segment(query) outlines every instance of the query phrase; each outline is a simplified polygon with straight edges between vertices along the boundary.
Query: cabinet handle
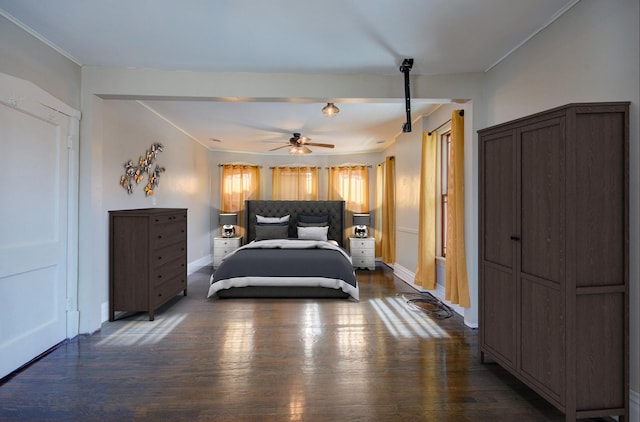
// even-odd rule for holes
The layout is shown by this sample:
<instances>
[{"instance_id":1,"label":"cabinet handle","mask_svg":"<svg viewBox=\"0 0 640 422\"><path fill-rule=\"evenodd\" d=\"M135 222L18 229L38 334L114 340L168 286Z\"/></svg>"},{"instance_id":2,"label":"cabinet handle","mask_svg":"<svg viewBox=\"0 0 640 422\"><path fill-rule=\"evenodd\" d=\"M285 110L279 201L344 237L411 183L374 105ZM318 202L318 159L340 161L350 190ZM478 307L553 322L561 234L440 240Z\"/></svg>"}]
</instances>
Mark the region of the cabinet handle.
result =
<instances>
[{"instance_id":1,"label":"cabinet handle","mask_svg":"<svg viewBox=\"0 0 640 422\"><path fill-rule=\"evenodd\" d=\"M158 239L162 239L162 235L158 235Z\"/></svg>"},{"instance_id":2,"label":"cabinet handle","mask_svg":"<svg viewBox=\"0 0 640 422\"><path fill-rule=\"evenodd\" d=\"M510 238L511 240L518 241L520 240L520 237L515 235L512 235Z\"/></svg>"},{"instance_id":3,"label":"cabinet handle","mask_svg":"<svg viewBox=\"0 0 640 422\"><path fill-rule=\"evenodd\" d=\"M158 275L158 278L161 279L162 277L162 275Z\"/></svg>"},{"instance_id":4,"label":"cabinet handle","mask_svg":"<svg viewBox=\"0 0 640 422\"><path fill-rule=\"evenodd\" d=\"M158 256L158 260L161 260L162 258L162 256Z\"/></svg>"}]
</instances>

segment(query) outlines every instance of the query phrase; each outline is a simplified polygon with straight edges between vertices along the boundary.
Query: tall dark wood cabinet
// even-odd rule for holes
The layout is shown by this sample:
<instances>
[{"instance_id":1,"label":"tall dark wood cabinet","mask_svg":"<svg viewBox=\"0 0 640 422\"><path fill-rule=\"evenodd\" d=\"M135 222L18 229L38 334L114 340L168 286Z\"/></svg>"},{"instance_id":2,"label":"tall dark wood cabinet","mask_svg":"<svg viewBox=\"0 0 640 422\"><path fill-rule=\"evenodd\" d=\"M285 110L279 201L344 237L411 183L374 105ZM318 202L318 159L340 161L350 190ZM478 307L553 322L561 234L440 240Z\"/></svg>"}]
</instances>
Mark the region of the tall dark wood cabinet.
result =
<instances>
[{"instance_id":1,"label":"tall dark wood cabinet","mask_svg":"<svg viewBox=\"0 0 640 422\"><path fill-rule=\"evenodd\" d=\"M565 413L568 420L619 414L626 421L629 414L629 334L628 173L628 102L570 104L479 131L479 253L480 355L482 360L489 356Z\"/></svg>"},{"instance_id":2,"label":"tall dark wood cabinet","mask_svg":"<svg viewBox=\"0 0 640 422\"><path fill-rule=\"evenodd\" d=\"M145 311L149 313L149 320L154 320L155 310L181 292L187 295L187 209L153 208L145 209L109 211L109 305L109 321L115 320L115 311Z\"/></svg>"}]
</instances>

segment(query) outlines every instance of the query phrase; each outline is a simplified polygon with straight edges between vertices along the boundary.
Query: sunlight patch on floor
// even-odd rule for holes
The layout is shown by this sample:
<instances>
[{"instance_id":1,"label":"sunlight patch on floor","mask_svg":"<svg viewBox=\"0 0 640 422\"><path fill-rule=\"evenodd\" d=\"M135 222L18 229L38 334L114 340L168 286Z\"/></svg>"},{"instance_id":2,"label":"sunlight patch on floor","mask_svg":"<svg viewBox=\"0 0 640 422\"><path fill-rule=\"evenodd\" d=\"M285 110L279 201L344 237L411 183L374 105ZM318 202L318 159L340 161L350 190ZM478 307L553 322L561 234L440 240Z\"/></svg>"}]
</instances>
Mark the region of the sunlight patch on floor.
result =
<instances>
[{"instance_id":1,"label":"sunlight patch on floor","mask_svg":"<svg viewBox=\"0 0 640 422\"><path fill-rule=\"evenodd\" d=\"M416 337L423 338L447 338L449 335L432 320L425 315L420 314L408 309L406 302L400 297L390 297L383 299L372 299L369 301L376 312L392 335L397 338L412 338Z\"/></svg>"},{"instance_id":2,"label":"sunlight patch on floor","mask_svg":"<svg viewBox=\"0 0 640 422\"><path fill-rule=\"evenodd\" d=\"M144 345L155 344L161 341L167 335L173 331L187 316L187 314L177 314L166 318L158 318L154 321L142 320L133 320L127 323L116 331L98 342L96 346L121 346Z\"/></svg>"}]
</instances>

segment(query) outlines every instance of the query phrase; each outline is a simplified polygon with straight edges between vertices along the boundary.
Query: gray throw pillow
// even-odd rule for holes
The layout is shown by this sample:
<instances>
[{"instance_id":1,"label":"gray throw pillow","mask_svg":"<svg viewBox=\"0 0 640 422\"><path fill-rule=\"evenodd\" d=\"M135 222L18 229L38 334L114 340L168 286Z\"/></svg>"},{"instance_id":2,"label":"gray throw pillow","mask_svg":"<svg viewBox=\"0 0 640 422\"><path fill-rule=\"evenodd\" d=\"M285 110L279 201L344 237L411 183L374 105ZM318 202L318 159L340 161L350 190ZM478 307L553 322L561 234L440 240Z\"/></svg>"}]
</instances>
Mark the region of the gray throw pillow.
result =
<instances>
[{"instance_id":1,"label":"gray throw pillow","mask_svg":"<svg viewBox=\"0 0 640 422\"><path fill-rule=\"evenodd\" d=\"M306 215L300 214L297 218L298 222L309 223L328 223L329 219L329 215L328 214L319 216Z\"/></svg>"},{"instance_id":2,"label":"gray throw pillow","mask_svg":"<svg viewBox=\"0 0 640 422\"><path fill-rule=\"evenodd\" d=\"M256 234L255 240L282 239L288 238L288 225L259 225L255 226Z\"/></svg>"}]
</instances>

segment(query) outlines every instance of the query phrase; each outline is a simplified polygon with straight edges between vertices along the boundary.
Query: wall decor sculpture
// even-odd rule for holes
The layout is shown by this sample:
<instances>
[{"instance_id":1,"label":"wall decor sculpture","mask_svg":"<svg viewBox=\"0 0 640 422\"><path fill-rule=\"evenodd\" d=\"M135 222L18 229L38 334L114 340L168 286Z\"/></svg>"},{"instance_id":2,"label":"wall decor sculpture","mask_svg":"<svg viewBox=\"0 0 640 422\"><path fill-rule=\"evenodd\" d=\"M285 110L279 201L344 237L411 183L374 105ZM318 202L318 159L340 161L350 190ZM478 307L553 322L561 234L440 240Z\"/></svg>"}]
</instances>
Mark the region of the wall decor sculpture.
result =
<instances>
[{"instance_id":1,"label":"wall decor sculpture","mask_svg":"<svg viewBox=\"0 0 640 422\"><path fill-rule=\"evenodd\" d=\"M121 176L120 185L127 190L128 194L133 194L133 180L138 184L144 179L144 173L148 174L148 182L144 189L146 196L153 195L155 189L159 183L160 173L164 172L165 168L156 164L154 170L150 171L151 167L155 162L158 153L163 151L163 145L159 143L154 143L146 152L144 156L140 156L137 167L131 160L124 164L125 170L125 174Z\"/></svg>"}]
</instances>

